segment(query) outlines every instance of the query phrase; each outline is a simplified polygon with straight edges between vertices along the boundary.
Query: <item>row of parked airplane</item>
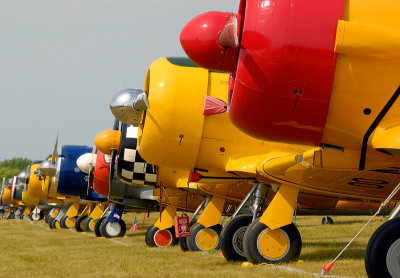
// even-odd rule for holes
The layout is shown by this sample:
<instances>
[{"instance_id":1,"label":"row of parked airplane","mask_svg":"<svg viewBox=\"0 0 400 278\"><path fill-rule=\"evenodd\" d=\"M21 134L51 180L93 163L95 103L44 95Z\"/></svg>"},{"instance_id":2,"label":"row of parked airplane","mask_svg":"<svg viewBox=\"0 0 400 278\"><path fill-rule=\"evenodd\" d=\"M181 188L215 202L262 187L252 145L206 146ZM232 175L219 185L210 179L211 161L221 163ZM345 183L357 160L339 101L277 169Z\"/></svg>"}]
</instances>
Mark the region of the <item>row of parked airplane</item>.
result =
<instances>
[{"instance_id":1,"label":"row of parked airplane","mask_svg":"<svg viewBox=\"0 0 400 278\"><path fill-rule=\"evenodd\" d=\"M83 146L64 146L42 162L32 162L27 172L19 175L22 186L15 182L1 194L3 203L17 205L25 204L32 208L44 202L48 204L62 203L49 212L48 222L51 227L74 227L108 237L124 235L126 228L121 216L124 208L163 210L158 219L146 232L146 244L150 246L166 246L177 242L174 231L174 220L180 210L193 213L190 222L190 236L178 238L182 250L201 251L219 247L227 260L247 260L253 263L283 263L297 260L301 252L301 236L292 218L296 209L394 209L387 220L372 236L366 249L365 267L369 277L400 277L400 223L397 191L400 187L399 130L400 22L397 15L400 8L400 3L390 0L378 6L373 1L263 0L241 0L238 13L208 12L193 18L181 32L180 38L182 46L189 58L166 57L156 60L149 66L143 89L121 89L110 102L111 111L116 118L114 128L96 135L94 148ZM232 217L222 228L221 217L228 214Z\"/></svg>"}]
</instances>

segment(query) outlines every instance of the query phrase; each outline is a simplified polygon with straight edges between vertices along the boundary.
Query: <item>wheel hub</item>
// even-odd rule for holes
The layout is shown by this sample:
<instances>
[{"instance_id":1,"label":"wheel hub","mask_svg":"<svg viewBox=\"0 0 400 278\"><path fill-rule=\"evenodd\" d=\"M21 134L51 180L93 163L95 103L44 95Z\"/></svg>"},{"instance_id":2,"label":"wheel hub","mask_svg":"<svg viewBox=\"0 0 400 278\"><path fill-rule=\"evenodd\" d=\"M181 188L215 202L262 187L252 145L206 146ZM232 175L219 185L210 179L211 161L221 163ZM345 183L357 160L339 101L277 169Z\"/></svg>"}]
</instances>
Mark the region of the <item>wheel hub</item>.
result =
<instances>
[{"instance_id":1,"label":"wheel hub","mask_svg":"<svg viewBox=\"0 0 400 278\"><path fill-rule=\"evenodd\" d=\"M62 229L59 221L56 221L55 226L56 229Z\"/></svg>"},{"instance_id":2,"label":"wheel hub","mask_svg":"<svg viewBox=\"0 0 400 278\"><path fill-rule=\"evenodd\" d=\"M215 248L218 244L219 238L217 233L212 229L208 228L205 228L200 230L197 234L195 238L195 241L198 247L203 251L208 251Z\"/></svg>"},{"instance_id":3,"label":"wheel hub","mask_svg":"<svg viewBox=\"0 0 400 278\"><path fill-rule=\"evenodd\" d=\"M257 239L257 248L260 254L266 259L272 261L276 261L282 259L288 252L290 248L290 241L288 236L285 231L281 229L271 230L269 228L265 228L259 235Z\"/></svg>"},{"instance_id":4,"label":"wheel hub","mask_svg":"<svg viewBox=\"0 0 400 278\"><path fill-rule=\"evenodd\" d=\"M162 247L170 245L172 241L172 235L170 231L168 230L158 230L154 235L154 241L158 247L159 246Z\"/></svg>"},{"instance_id":5,"label":"wheel hub","mask_svg":"<svg viewBox=\"0 0 400 278\"><path fill-rule=\"evenodd\" d=\"M386 265L388 270L392 277L398 277L398 276L400 272L400 239L397 239L390 247L387 253L386 260Z\"/></svg>"},{"instance_id":6,"label":"wheel hub","mask_svg":"<svg viewBox=\"0 0 400 278\"><path fill-rule=\"evenodd\" d=\"M72 228L75 227L75 222L77 221L73 218L70 218L68 217L65 222L65 224L68 228Z\"/></svg>"},{"instance_id":7,"label":"wheel hub","mask_svg":"<svg viewBox=\"0 0 400 278\"><path fill-rule=\"evenodd\" d=\"M121 231L121 227L119 223L117 222L112 223L108 222L106 225L105 230L108 235L112 237L115 237L119 235Z\"/></svg>"},{"instance_id":8,"label":"wheel hub","mask_svg":"<svg viewBox=\"0 0 400 278\"><path fill-rule=\"evenodd\" d=\"M39 221L40 219L40 214L36 213L32 213L32 215L31 216L33 221Z\"/></svg>"},{"instance_id":9,"label":"wheel hub","mask_svg":"<svg viewBox=\"0 0 400 278\"><path fill-rule=\"evenodd\" d=\"M91 231L94 231L94 228L97 221L97 218L96 220L92 219L89 224L89 227Z\"/></svg>"},{"instance_id":10,"label":"wheel hub","mask_svg":"<svg viewBox=\"0 0 400 278\"><path fill-rule=\"evenodd\" d=\"M242 226L244 227L240 227L234 234L232 240L232 244L235 251L235 252L244 257L245 257L245 255L243 249L243 240L244 236L247 226Z\"/></svg>"}]
</instances>

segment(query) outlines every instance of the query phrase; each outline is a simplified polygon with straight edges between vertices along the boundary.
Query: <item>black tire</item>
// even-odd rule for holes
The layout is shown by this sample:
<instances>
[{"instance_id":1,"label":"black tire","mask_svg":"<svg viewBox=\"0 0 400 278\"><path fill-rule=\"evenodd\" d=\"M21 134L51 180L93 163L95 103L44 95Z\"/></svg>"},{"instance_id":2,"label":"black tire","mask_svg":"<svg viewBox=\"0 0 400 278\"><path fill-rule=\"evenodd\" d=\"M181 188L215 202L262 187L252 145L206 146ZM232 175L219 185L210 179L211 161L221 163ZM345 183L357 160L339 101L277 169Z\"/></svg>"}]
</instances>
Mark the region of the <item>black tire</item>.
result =
<instances>
[{"instance_id":1,"label":"black tire","mask_svg":"<svg viewBox=\"0 0 400 278\"><path fill-rule=\"evenodd\" d=\"M175 231L174 226L164 231L159 230L159 228L158 228L153 225L151 226L150 226L146 232L145 239L146 245L150 247L163 247L170 246L174 245L178 243L178 240L175 235ZM156 235L161 232L165 235L170 236L170 240L166 242L157 242ZM158 234L161 235L163 234Z\"/></svg>"},{"instance_id":2,"label":"black tire","mask_svg":"<svg viewBox=\"0 0 400 278\"><path fill-rule=\"evenodd\" d=\"M400 245L400 218L394 218L384 223L374 232L369 241L366 249L365 262L365 266L368 277L377 277L381 278L391 277L390 272L394 273L394 277L398 277L400 266L398 259L392 260L389 258L397 258ZM391 252L393 256L386 256ZM388 263L388 258L391 262ZM396 250L392 248L397 247Z\"/></svg>"},{"instance_id":3,"label":"black tire","mask_svg":"<svg viewBox=\"0 0 400 278\"><path fill-rule=\"evenodd\" d=\"M63 216L60 220L60 224L61 228L65 229L69 229L68 228L66 225L66 221L68 218L68 216L64 215L66 216Z\"/></svg>"},{"instance_id":4,"label":"black tire","mask_svg":"<svg viewBox=\"0 0 400 278\"><path fill-rule=\"evenodd\" d=\"M98 237L102 237L102 235L100 231L100 227L103 221L107 219L107 216L106 216L99 218L96 223L94 228L94 232L97 238Z\"/></svg>"},{"instance_id":5,"label":"black tire","mask_svg":"<svg viewBox=\"0 0 400 278\"><path fill-rule=\"evenodd\" d=\"M86 231L84 229L84 223L83 221L89 216L87 215L82 215L78 217L75 224L75 228L77 232L82 232Z\"/></svg>"},{"instance_id":6,"label":"black tire","mask_svg":"<svg viewBox=\"0 0 400 278\"><path fill-rule=\"evenodd\" d=\"M32 211L29 215L30 220L33 221L40 221L42 218L43 220L44 214L41 210L39 214L36 214Z\"/></svg>"},{"instance_id":7,"label":"black tire","mask_svg":"<svg viewBox=\"0 0 400 278\"><path fill-rule=\"evenodd\" d=\"M264 224L258 221L261 218L258 218L249 225L246 230L244 237L244 242L243 249L246 257L248 261L254 264L264 263L271 264L275 264L284 263L292 261L296 261L300 255L302 243L300 234L297 228L294 224L290 224L286 226L280 228L275 230L282 232L289 240L288 243L289 246L286 252L281 256L277 258L270 258L262 255L257 246L258 240L259 235L267 231L268 227Z\"/></svg>"},{"instance_id":8,"label":"black tire","mask_svg":"<svg viewBox=\"0 0 400 278\"><path fill-rule=\"evenodd\" d=\"M48 213L45 218L45 223L47 224L50 218L50 216Z\"/></svg>"},{"instance_id":9,"label":"black tire","mask_svg":"<svg viewBox=\"0 0 400 278\"><path fill-rule=\"evenodd\" d=\"M57 220L54 218L53 220L52 218L50 225L49 223L50 229L56 229L56 224Z\"/></svg>"},{"instance_id":10,"label":"black tire","mask_svg":"<svg viewBox=\"0 0 400 278\"><path fill-rule=\"evenodd\" d=\"M201 230L209 229L215 232L215 233L218 237L217 242L214 248L213 248L209 250L215 249L220 249L221 244L221 240L220 235L222 230L222 226L219 224L206 228L201 224L196 222L191 228L190 231L191 235L188 237L186 237L186 243L188 247L189 251L200 252L205 251L209 251L205 250L198 246L197 241L196 243L196 238L199 232L203 231Z\"/></svg>"},{"instance_id":11,"label":"black tire","mask_svg":"<svg viewBox=\"0 0 400 278\"><path fill-rule=\"evenodd\" d=\"M54 229L52 227L52 222L56 219L49 217L47 224L48 224L50 229Z\"/></svg>"},{"instance_id":12,"label":"black tire","mask_svg":"<svg viewBox=\"0 0 400 278\"><path fill-rule=\"evenodd\" d=\"M53 221L54 230L55 229L61 229L61 228L60 224L58 220L57 220Z\"/></svg>"},{"instance_id":13,"label":"black tire","mask_svg":"<svg viewBox=\"0 0 400 278\"><path fill-rule=\"evenodd\" d=\"M93 218L89 217L87 217L84 222L84 226L85 230L89 232L93 232L93 230L91 230L90 226L90 222L93 221Z\"/></svg>"},{"instance_id":14,"label":"black tire","mask_svg":"<svg viewBox=\"0 0 400 278\"><path fill-rule=\"evenodd\" d=\"M189 249L186 242L186 237L182 237L180 238L179 239L179 245L182 251L186 252L190 250Z\"/></svg>"},{"instance_id":15,"label":"black tire","mask_svg":"<svg viewBox=\"0 0 400 278\"><path fill-rule=\"evenodd\" d=\"M125 222L121 219L117 222L112 223L107 220L105 220L101 223L100 227L100 231L101 235L107 238L122 237L125 235L126 231L126 226ZM110 233L111 226L115 227L116 229L116 233ZM116 225L118 224L119 226Z\"/></svg>"},{"instance_id":16,"label":"black tire","mask_svg":"<svg viewBox=\"0 0 400 278\"><path fill-rule=\"evenodd\" d=\"M178 237L179 243L179 245L182 251L186 252L190 250L189 249L186 242L186 237L180 237L179 239ZM190 227L191 227L197 222L192 222L194 221L190 222Z\"/></svg>"},{"instance_id":17,"label":"black tire","mask_svg":"<svg viewBox=\"0 0 400 278\"><path fill-rule=\"evenodd\" d=\"M333 219L331 217L327 216L326 216L321 220L321 224L325 225L326 224L331 225L329 224L333 224Z\"/></svg>"},{"instance_id":18,"label":"black tire","mask_svg":"<svg viewBox=\"0 0 400 278\"><path fill-rule=\"evenodd\" d=\"M243 248L244 232L245 234L246 229L252 221L252 214L244 214L242 215L238 215L233 218L226 224L222 230L221 235L221 250L226 260L231 261L245 261L247 260L244 253Z\"/></svg>"},{"instance_id":19,"label":"black tire","mask_svg":"<svg viewBox=\"0 0 400 278\"><path fill-rule=\"evenodd\" d=\"M171 233L173 238L172 245L174 246L178 244L179 244L179 238L176 237L175 228L175 226L172 226L172 227L168 229Z\"/></svg>"}]
</instances>

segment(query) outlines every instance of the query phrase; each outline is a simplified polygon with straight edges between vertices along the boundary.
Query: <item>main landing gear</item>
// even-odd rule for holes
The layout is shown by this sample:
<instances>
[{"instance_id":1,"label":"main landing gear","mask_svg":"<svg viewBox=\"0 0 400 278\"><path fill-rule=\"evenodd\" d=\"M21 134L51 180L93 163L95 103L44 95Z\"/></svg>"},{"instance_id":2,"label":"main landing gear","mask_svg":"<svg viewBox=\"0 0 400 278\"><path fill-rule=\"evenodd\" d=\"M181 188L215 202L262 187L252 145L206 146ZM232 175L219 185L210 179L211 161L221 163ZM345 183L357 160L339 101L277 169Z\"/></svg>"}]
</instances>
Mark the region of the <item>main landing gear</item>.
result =
<instances>
[{"instance_id":1,"label":"main landing gear","mask_svg":"<svg viewBox=\"0 0 400 278\"><path fill-rule=\"evenodd\" d=\"M178 240L175 236L175 231L173 225L170 229L161 230L155 226L153 225L148 228L145 237L146 244L150 247L164 247L174 245L176 244Z\"/></svg>"},{"instance_id":2,"label":"main landing gear","mask_svg":"<svg viewBox=\"0 0 400 278\"><path fill-rule=\"evenodd\" d=\"M256 184L243 201L229 222L227 223L222 232L222 245L221 249L226 260L242 261L247 260L252 263L256 264L263 263L275 264L288 262L297 260L300 254L302 245L300 233L296 227L291 221L297 197L298 189L288 185L282 185L267 208L264 213L262 213L268 193L267 186L261 182L257 182Z\"/></svg>"},{"instance_id":3,"label":"main landing gear","mask_svg":"<svg viewBox=\"0 0 400 278\"><path fill-rule=\"evenodd\" d=\"M196 252L207 251L214 249L220 249L221 243L220 235L222 230L221 222L221 218L225 203L225 200L221 198L208 196L200 205L190 220L190 236L186 237L186 242L182 242L180 245L182 250L187 251L183 248L187 248L187 250Z\"/></svg>"},{"instance_id":4,"label":"main landing gear","mask_svg":"<svg viewBox=\"0 0 400 278\"><path fill-rule=\"evenodd\" d=\"M221 249L225 258L230 261L247 261L243 248L244 244L244 236L247 228L257 217L261 215L268 192L265 184L261 183L257 183L246 196L228 223L224 227L221 233Z\"/></svg>"},{"instance_id":5,"label":"main landing gear","mask_svg":"<svg viewBox=\"0 0 400 278\"><path fill-rule=\"evenodd\" d=\"M121 218L117 219L113 218L113 221L109 221L108 219L110 215L115 215L114 210L116 206L113 202L103 212L100 217L96 220L91 220L88 224L91 231L91 226L93 226L93 230L96 236L99 237L111 238L116 237L123 237L126 233L126 224ZM122 215L123 206L119 204L119 209L121 209L121 213Z\"/></svg>"},{"instance_id":6,"label":"main landing gear","mask_svg":"<svg viewBox=\"0 0 400 278\"><path fill-rule=\"evenodd\" d=\"M281 228L272 230L258 220L251 223L246 230L244 237L244 253L249 262L254 263L266 263L273 264L284 263L297 260L300 254L302 243L300 233L294 224L290 224Z\"/></svg>"},{"instance_id":7,"label":"main landing gear","mask_svg":"<svg viewBox=\"0 0 400 278\"><path fill-rule=\"evenodd\" d=\"M33 209L29 215L30 220L33 221L38 221L44 218L44 213L39 208L35 208L34 211Z\"/></svg>"},{"instance_id":8,"label":"main landing gear","mask_svg":"<svg viewBox=\"0 0 400 278\"><path fill-rule=\"evenodd\" d=\"M195 223L191 228L191 235L186 238L186 242L187 246L190 251L208 251L214 249L220 249L220 234L223 227L219 224L207 228L199 223Z\"/></svg>"},{"instance_id":9,"label":"main landing gear","mask_svg":"<svg viewBox=\"0 0 400 278\"><path fill-rule=\"evenodd\" d=\"M400 277L400 216L399 218L400 210L400 205L398 205L389 217L387 221L383 224L374 232L369 241L366 249L365 262L365 266L368 277L391 277L396 278Z\"/></svg>"}]
</instances>

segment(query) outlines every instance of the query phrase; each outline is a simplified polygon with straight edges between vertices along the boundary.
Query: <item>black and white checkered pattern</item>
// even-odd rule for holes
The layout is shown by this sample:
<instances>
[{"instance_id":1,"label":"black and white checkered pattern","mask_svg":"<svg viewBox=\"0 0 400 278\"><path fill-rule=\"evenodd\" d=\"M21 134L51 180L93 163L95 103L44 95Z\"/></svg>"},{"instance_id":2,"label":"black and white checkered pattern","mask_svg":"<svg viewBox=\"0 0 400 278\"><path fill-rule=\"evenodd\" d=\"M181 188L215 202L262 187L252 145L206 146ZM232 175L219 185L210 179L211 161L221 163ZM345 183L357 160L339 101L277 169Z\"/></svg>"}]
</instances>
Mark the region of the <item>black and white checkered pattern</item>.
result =
<instances>
[{"instance_id":1,"label":"black and white checkered pattern","mask_svg":"<svg viewBox=\"0 0 400 278\"><path fill-rule=\"evenodd\" d=\"M137 136L138 138L138 128L134 126L130 125L122 124L121 129L121 141L119 155L117 162L117 175L120 179L126 183L138 185L155 185L157 180L157 176L155 167L151 164L147 163L140 155L138 151Z\"/></svg>"}]
</instances>

